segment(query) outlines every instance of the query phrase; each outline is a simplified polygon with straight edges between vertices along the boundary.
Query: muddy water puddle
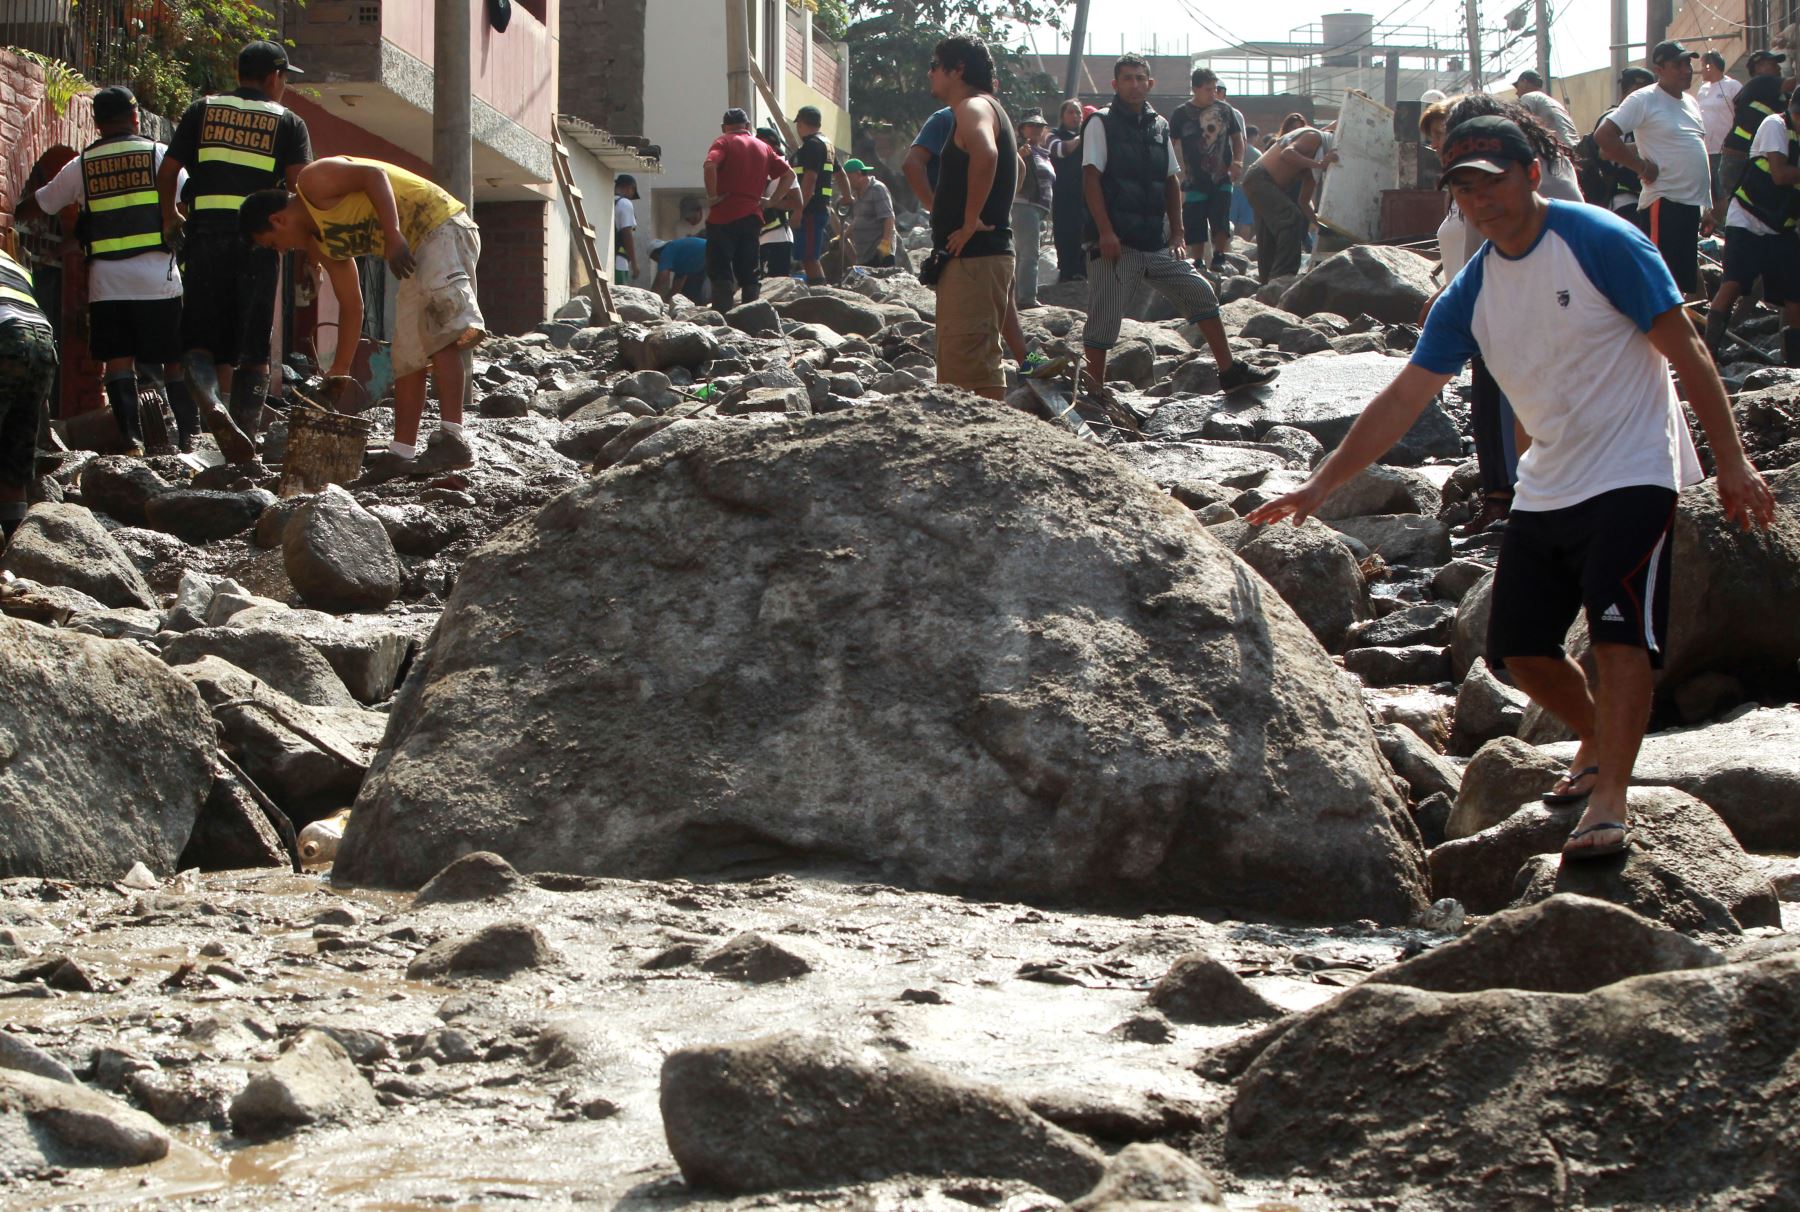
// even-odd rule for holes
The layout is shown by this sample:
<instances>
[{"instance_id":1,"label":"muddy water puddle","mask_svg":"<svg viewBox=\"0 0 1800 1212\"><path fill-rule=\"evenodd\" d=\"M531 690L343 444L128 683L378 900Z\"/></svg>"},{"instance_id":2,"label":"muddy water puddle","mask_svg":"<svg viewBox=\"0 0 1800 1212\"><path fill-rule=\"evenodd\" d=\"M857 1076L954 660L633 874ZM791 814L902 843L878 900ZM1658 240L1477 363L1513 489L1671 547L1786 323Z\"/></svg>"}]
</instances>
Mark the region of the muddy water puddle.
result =
<instances>
[{"instance_id":1,"label":"muddy water puddle","mask_svg":"<svg viewBox=\"0 0 1800 1212\"><path fill-rule=\"evenodd\" d=\"M1140 1042L1119 1031L1178 954L1203 948L1232 964L1265 998L1290 1011L1318 1004L1432 935L1355 929L1305 930L1177 916L1118 917L988 903L823 878L776 877L730 884L594 881L572 893L529 887L501 900L411 908L409 896L339 892L314 876L228 872L152 893L0 883L17 932L34 954L76 959L98 990L0 1001L6 1022L92 1080L98 1050L119 1049L181 1088L236 1090L304 1027L338 1028L363 1042L362 1070L383 1098L379 1116L259 1143L233 1138L222 1116L228 1094L175 1130L176 1148L162 1163L125 1171L71 1170L54 1181L0 1188L5 1207L423 1208L513 1206L522 1201L650 1209L796 1206L777 1197L699 1201L685 1191L663 1137L657 1088L663 1057L679 1047L795 1030L899 1052L1028 1098L1055 1094L1097 1106L1179 1105L1194 1123L1218 1122L1227 1090L1191 1072L1197 1055L1250 1029L1174 1025L1166 1042ZM514 918L538 927L556 955L552 963L503 980L412 981L404 974L412 956L431 943ZM692 963L664 966L672 947L700 952L752 930L804 959L812 971L793 979L750 985L712 975ZM938 1190L890 1184L800 1199L812 1207L973 1207ZM1232 1190L1234 1209L1343 1207L1314 1191ZM980 1207L1056 1207L1028 1191L991 1194Z\"/></svg>"}]
</instances>

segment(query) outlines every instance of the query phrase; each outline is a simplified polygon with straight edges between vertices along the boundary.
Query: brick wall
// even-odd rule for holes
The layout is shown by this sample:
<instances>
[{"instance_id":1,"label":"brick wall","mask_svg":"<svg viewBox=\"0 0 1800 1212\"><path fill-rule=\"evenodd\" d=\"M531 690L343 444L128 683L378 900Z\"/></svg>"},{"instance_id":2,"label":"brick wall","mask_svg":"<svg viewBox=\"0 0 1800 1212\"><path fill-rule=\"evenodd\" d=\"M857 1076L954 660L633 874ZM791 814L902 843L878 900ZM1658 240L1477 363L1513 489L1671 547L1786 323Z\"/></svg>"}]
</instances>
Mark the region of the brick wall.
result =
<instances>
[{"instance_id":1,"label":"brick wall","mask_svg":"<svg viewBox=\"0 0 1800 1212\"><path fill-rule=\"evenodd\" d=\"M477 272L479 301L490 332L512 335L525 333L547 318L547 202L518 202L476 204L473 215L481 230L482 253Z\"/></svg>"},{"instance_id":2,"label":"brick wall","mask_svg":"<svg viewBox=\"0 0 1800 1212\"><path fill-rule=\"evenodd\" d=\"M42 68L13 54L0 50L0 225L11 229L13 209L20 192L40 156L60 144L76 152L96 137L89 104L81 97L70 102L64 114L58 115L47 101Z\"/></svg>"},{"instance_id":3,"label":"brick wall","mask_svg":"<svg viewBox=\"0 0 1800 1212\"><path fill-rule=\"evenodd\" d=\"M557 110L619 135L633 136L644 135L645 13L648 0L564 0L560 7L560 48Z\"/></svg>"}]
</instances>

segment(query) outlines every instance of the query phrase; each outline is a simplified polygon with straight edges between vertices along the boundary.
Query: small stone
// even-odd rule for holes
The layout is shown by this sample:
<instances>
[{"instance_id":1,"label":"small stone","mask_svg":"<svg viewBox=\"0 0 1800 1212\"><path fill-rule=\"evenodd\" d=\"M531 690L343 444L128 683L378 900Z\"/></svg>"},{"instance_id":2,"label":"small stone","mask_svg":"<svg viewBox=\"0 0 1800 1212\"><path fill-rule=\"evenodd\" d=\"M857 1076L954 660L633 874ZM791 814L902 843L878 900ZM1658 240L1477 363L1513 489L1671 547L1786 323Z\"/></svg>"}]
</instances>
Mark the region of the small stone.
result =
<instances>
[{"instance_id":1,"label":"small stone","mask_svg":"<svg viewBox=\"0 0 1800 1212\"><path fill-rule=\"evenodd\" d=\"M345 1122L373 1112L380 1106L374 1092L340 1044L320 1031L304 1030L287 1051L265 1070L256 1074L232 1102L228 1111L234 1133L250 1137L280 1135L311 1124Z\"/></svg>"},{"instance_id":2,"label":"small stone","mask_svg":"<svg viewBox=\"0 0 1800 1212\"><path fill-rule=\"evenodd\" d=\"M160 882L141 861L135 863L120 881L123 886L137 890L153 890L160 887Z\"/></svg>"},{"instance_id":3,"label":"small stone","mask_svg":"<svg viewBox=\"0 0 1800 1212\"><path fill-rule=\"evenodd\" d=\"M456 937L433 945L415 957L407 968L407 978L416 980L459 975L507 976L554 963L556 956L540 931L524 921L507 921L491 925L470 935Z\"/></svg>"},{"instance_id":4,"label":"small stone","mask_svg":"<svg viewBox=\"0 0 1800 1212\"><path fill-rule=\"evenodd\" d=\"M411 1059L429 1059L440 1065L477 1062L482 1059L482 1053L475 1038L466 1032L451 1026L432 1030L420 1038L411 1055Z\"/></svg>"},{"instance_id":5,"label":"small stone","mask_svg":"<svg viewBox=\"0 0 1800 1212\"><path fill-rule=\"evenodd\" d=\"M73 1083L77 1080L68 1067L24 1038L9 1031L0 1031L0 1069L16 1070L58 1082Z\"/></svg>"},{"instance_id":6,"label":"small stone","mask_svg":"<svg viewBox=\"0 0 1800 1212\"><path fill-rule=\"evenodd\" d=\"M1108 1034L1131 1042L1151 1044L1167 1044L1174 1038L1174 1028L1168 1017L1154 1009L1136 1013L1111 1029Z\"/></svg>"},{"instance_id":7,"label":"small stone","mask_svg":"<svg viewBox=\"0 0 1800 1212\"><path fill-rule=\"evenodd\" d=\"M814 966L808 959L785 946L754 932L747 932L736 936L702 959L699 964L703 970L725 978L755 984L795 978L814 971Z\"/></svg>"},{"instance_id":8,"label":"small stone","mask_svg":"<svg viewBox=\"0 0 1800 1212\"><path fill-rule=\"evenodd\" d=\"M1236 973L1218 960L1202 952L1192 952L1178 958L1149 994L1150 1004L1175 1021L1208 1024L1232 1024L1278 1016L1281 1011L1248 986Z\"/></svg>"},{"instance_id":9,"label":"small stone","mask_svg":"<svg viewBox=\"0 0 1800 1212\"><path fill-rule=\"evenodd\" d=\"M509 895L527 884L524 878L500 855L485 851L476 851L450 863L420 889L413 902L414 908L432 904L485 900Z\"/></svg>"},{"instance_id":10,"label":"small stone","mask_svg":"<svg viewBox=\"0 0 1800 1212\"><path fill-rule=\"evenodd\" d=\"M948 1004L948 999L941 993L935 990L927 989L909 989L903 991L899 999L903 1003L927 1005L939 1005Z\"/></svg>"}]
</instances>

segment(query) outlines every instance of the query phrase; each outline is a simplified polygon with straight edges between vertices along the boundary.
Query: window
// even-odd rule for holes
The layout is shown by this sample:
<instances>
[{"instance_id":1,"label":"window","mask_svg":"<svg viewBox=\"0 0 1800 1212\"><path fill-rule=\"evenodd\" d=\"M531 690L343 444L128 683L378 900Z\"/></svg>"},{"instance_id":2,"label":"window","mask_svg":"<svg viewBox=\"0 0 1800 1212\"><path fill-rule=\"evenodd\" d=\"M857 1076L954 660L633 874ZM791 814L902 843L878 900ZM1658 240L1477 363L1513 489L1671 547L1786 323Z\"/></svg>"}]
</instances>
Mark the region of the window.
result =
<instances>
[{"instance_id":1,"label":"window","mask_svg":"<svg viewBox=\"0 0 1800 1212\"><path fill-rule=\"evenodd\" d=\"M547 0L517 0L518 6L533 16L541 24L547 24Z\"/></svg>"}]
</instances>

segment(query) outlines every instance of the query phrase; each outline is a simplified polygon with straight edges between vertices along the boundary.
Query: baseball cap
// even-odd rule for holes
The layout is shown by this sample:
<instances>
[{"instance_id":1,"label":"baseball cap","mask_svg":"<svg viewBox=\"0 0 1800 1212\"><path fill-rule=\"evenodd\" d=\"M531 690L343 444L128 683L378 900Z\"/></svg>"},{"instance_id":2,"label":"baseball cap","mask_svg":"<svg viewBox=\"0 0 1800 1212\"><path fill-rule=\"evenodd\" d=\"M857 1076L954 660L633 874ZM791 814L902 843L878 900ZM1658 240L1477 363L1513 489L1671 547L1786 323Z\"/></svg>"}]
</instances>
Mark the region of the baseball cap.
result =
<instances>
[{"instance_id":1,"label":"baseball cap","mask_svg":"<svg viewBox=\"0 0 1800 1212\"><path fill-rule=\"evenodd\" d=\"M1702 61L1707 64L1711 65L1723 70L1725 66L1725 62L1722 54L1715 50L1709 50L1702 55Z\"/></svg>"},{"instance_id":2,"label":"baseball cap","mask_svg":"<svg viewBox=\"0 0 1800 1212\"><path fill-rule=\"evenodd\" d=\"M845 161L842 166L843 172L866 174L871 170L864 162L857 158L853 158Z\"/></svg>"},{"instance_id":3,"label":"baseball cap","mask_svg":"<svg viewBox=\"0 0 1800 1212\"><path fill-rule=\"evenodd\" d=\"M92 97L93 118L97 122L108 122L124 118L136 109L137 101L133 92L128 87L116 85L100 89Z\"/></svg>"},{"instance_id":4,"label":"baseball cap","mask_svg":"<svg viewBox=\"0 0 1800 1212\"><path fill-rule=\"evenodd\" d=\"M279 70L294 76L305 75L302 70L290 64L286 51L275 42L263 40L250 43L242 49L238 58L238 71L240 79L262 79Z\"/></svg>"},{"instance_id":5,"label":"baseball cap","mask_svg":"<svg viewBox=\"0 0 1800 1212\"><path fill-rule=\"evenodd\" d=\"M1545 82L1542 76L1537 71L1528 69L1520 72L1513 83L1515 88L1523 83L1540 89L1545 87Z\"/></svg>"},{"instance_id":6,"label":"baseball cap","mask_svg":"<svg viewBox=\"0 0 1800 1212\"><path fill-rule=\"evenodd\" d=\"M741 107L732 107L725 111L721 120L721 125L725 126L750 125L750 118L747 112Z\"/></svg>"},{"instance_id":7,"label":"baseball cap","mask_svg":"<svg viewBox=\"0 0 1800 1212\"><path fill-rule=\"evenodd\" d=\"M1782 62L1786 59L1784 54L1776 53L1766 50L1756 50L1749 55L1746 64L1747 68L1753 68L1762 61Z\"/></svg>"},{"instance_id":8,"label":"baseball cap","mask_svg":"<svg viewBox=\"0 0 1800 1212\"><path fill-rule=\"evenodd\" d=\"M1655 66L1698 57L1698 52L1689 50L1677 41L1670 40L1659 43L1651 51L1650 62Z\"/></svg>"},{"instance_id":9,"label":"baseball cap","mask_svg":"<svg viewBox=\"0 0 1800 1212\"><path fill-rule=\"evenodd\" d=\"M1025 111L1018 119L1018 126L1022 127L1034 125L1045 126L1049 125L1041 110L1034 108Z\"/></svg>"},{"instance_id":10,"label":"baseball cap","mask_svg":"<svg viewBox=\"0 0 1800 1212\"><path fill-rule=\"evenodd\" d=\"M1633 89L1649 86L1654 83L1655 78L1648 70L1641 67L1632 66L1625 69L1620 73L1619 82L1621 86Z\"/></svg>"},{"instance_id":11,"label":"baseball cap","mask_svg":"<svg viewBox=\"0 0 1800 1212\"><path fill-rule=\"evenodd\" d=\"M1454 172L1464 168L1475 168L1496 175L1502 174L1514 163L1528 165L1536 161L1536 153L1518 125L1508 119L1495 115L1483 115L1464 121L1449 131L1446 136L1442 157L1444 168L1437 185L1441 190Z\"/></svg>"},{"instance_id":12,"label":"baseball cap","mask_svg":"<svg viewBox=\"0 0 1800 1212\"><path fill-rule=\"evenodd\" d=\"M633 175L620 173L615 176L615 188L627 186L636 187L637 183Z\"/></svg>"}]
</instances>

